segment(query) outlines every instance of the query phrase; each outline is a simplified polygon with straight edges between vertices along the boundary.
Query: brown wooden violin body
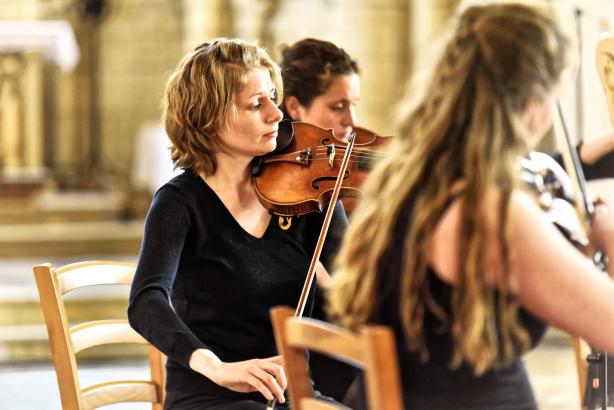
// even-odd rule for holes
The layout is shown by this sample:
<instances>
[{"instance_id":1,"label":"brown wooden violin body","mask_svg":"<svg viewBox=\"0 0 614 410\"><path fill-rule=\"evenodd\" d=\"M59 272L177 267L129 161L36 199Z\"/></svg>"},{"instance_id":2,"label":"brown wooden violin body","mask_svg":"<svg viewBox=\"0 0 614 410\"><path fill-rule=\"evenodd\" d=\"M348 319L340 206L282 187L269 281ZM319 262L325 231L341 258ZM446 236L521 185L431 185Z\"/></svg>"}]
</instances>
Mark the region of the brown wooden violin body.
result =
<instances>
[{"instance_id":1,"label":"brown wooden violin body","mask_svg":"<svg viewBox=\"0 0 614 410\"><path fill-rule=\"evenodd\" d=\"M324 129L308 123L295 122L291 123L293 136L282 152L263 157L260 162L258 171L254 177L254 186L262 204L274 214L285 216L303 215L312 212L320 212L328 205L332 190L335 184L347 143L336 137L331 129ZM373 165L373 161L382 155L378 152L389 142L388 138L378 136L374 133L360 128L355 128L356 135L355 144L344 178L339 198L356 198L360 196L359 189Z\"/></svg>"}]
</instances>

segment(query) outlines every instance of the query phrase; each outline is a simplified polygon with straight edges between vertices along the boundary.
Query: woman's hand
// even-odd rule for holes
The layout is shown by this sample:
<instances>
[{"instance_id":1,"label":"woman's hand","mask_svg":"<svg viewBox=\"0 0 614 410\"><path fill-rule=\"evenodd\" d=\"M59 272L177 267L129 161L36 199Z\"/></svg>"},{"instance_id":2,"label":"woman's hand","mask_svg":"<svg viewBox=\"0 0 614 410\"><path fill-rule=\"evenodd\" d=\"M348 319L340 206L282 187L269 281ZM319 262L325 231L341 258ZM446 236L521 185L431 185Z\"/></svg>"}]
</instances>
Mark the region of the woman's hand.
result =
<instances>
[{"instance_id":1,"label":"woman's hand","mask_svg":"<svg viewBox=\"0 0 614 410\"><path fill-rule=\"evenodd\" d=\"M207 377L219 385L234 391L245 393L259 391L268 401L276 398L279 403L285 403L284 392L287 386L287 380L283 369L281 356L276 356L263 359L254 359L237 362L223 362L209 350L199 349L191 355L189 364L191 368Z\"/></svg>"}]
</instances>

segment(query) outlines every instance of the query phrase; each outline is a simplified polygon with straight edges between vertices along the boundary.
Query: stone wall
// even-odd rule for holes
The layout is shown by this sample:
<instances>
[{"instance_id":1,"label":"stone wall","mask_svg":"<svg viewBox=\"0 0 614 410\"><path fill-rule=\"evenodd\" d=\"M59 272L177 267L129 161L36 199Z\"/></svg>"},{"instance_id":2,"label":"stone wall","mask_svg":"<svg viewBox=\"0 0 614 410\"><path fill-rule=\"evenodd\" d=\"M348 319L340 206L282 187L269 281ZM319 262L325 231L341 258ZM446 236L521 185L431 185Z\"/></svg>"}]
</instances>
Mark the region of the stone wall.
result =
<instances>
[{"instance_id":1,"label":"stone wall","mask_svg":"<svg viewBox=\"0 0 614 410\"><path fill-rule=\"evenodd\" d=\"M55 73L54 142L51 155L57 168L65 174L81 175L92 167L92 161L97 161L98 172L127 180L131 174L135 137L142 126L158 121L160 114L160 100L168 73L175 67L183 54L201 42L219 36L234 36L256 41L268 48L274 59L279 59L281 46L308 36L330 40L344 47L361 65L362 95L358 110L360 125L383 134L393 133L392 114L405 89L411 94L420 91L406 86L411 74L427 70L440 48L440 39L457 5L457 0L133 0L109 0L110 12L99 28L97 45L92 42L86 26L69 7L75 1L61 0L0 0L0 18L11 19L44 18L64 18L73 22L82 53L82 60L76 71L70 74ZM576 113L577 90L581 89L583 134L588 139L610 125L600 85L594 69L594 48L600 31L610 27L614 14L608 0L585 1L549 1L558 10L572 33L576 28L574 9L582 6L582 88L572 86L566 93L570 113ZM91 61L96 56L100 59L96 83L91 82ZM98 108L91 103L98 87ZM577 117L572 114L572 124L576 130Z\"/></svg>"},{"instance_id":2,"label":"stone wall","mask_svg":"<svg viewBox=\"0 0 614 410\"><path fill-rule=\"evenodd\" d=\"M21 20L22 19L32 18L33 16L37 16L40 9L39 0L20 0L22 1L0 0L0 18L11 20L17 19Z\"/></svg>"},{"instance_id":3,"label":"stone wall","mask_svg":"<svg viewBox=\"0 0 614 410\"><path fill-rule=\"evenodd\" d=\"M561 17L569 34L576 40L576 46L579 57L577 69L564 92L574 133L588 139L593 138L611 126L610 120L602 87L596 70L595 53L598 40L603 32L614 30L614 12L611 1L605 0L582 1L572 0L560 2L551 2ZM581 103L581 109L577 110L577 103Z\"/></svg>"},{"instance_id":4,"label":"stone wall","mask_svg":"<svg viewBox=\"0 0 614 410\"><path fill-rule=\"evenodd\" d=\"M106 17L96 24L84 18L77 6L78 0L25 0L18 2L11 0L0 0L0 18L14 20L39 19L61 19L69 21L73 27L81 54L80 62L72 73L63 73L51 66L47 72L46 83L53 82L46 90L45 111L48 117L45 122L46 132L46 161L59 183L69 185L103 186L109 183L121 183L130 176L133 158L134 138L141 126L158 120L160 116L160 101L166 77L182 55L183 23L183 5L180 1L160 0L108 0Z\"/></svg>"},{"instance_id":5,"label":"stone wall","mask_svg":"<svg viewBox=\"0 0 614 410\"><path fill-rule=\"evenodd\" d=\"M102 163L107 170L124 175L130 174L133 157L134 138L141 127L145 124L156 121L160 118L160 103L167 75L176 65L182 54L182 8L179 3L166 0L124 0L112 2L114 8L102 27L100 41L99 83L100 101L100 128Z\"/></svg>"},{"instance_id":6,"label":"stone wall","mask_svg":"<svg viewBox=\"0 0 614 410\"><path fill-rule=\"evenodd\" d=\"M409 51L409 2L405 0L291 0L280 1L238 0L229 2L217 0L186 0L185 25L186 29L185 48L189 49L199 42L218 36L234 36L258 42L267 49L274 59L279 60L281 47L306 37L315 37L331 41L346 49L359 63L361 69L362 95L358 110L359 124L383 134L391 132L389 113L401 94L400 85L408 75L410 62Z\"/></svg>"}]
</instances>

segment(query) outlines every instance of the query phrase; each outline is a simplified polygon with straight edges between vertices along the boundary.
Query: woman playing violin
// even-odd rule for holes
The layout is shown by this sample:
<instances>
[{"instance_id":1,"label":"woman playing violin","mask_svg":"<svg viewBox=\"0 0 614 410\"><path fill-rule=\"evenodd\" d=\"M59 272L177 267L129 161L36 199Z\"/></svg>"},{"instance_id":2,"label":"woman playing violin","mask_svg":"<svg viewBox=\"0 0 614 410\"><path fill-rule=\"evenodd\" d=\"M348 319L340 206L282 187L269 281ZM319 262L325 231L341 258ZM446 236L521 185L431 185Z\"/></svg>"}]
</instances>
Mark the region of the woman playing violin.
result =
<instances>
[{"instance_id":1,"label":"woman playing violin","mask_svg":"<svg viewBox=\"0 0 614 410\"><path fill-rule=\"evenodd\" d=\"M539 341L549 323L582 338L598 348L614 352L614 263L609 266L610 277L599 271L586 256L572 246L546 218L531 194L524 191L518 181L518 157L526 154L551 126L553 106L566 76L570 46L559 25L547 11L526 5L501 3L467 8L460 16L453 35L434 69L426 94L402 123L398 141L366 181L365 191L343 243L330 294L330 310L343 325L355 328L364 323L381 323L393 327L396 336L406 409L536 409L536 404L521 358ZM610 208L599 204L592 221L592 247L614 256L614 217Z\"/></svg>"},{"instance_id":2,"label":"woman playing violin","mask_svg":"<svg viewBox=\"0 0 614 410\"><path fill-rule=\"evenodd\" d=\"M163 120L172 145L171 155L175 165L184 171L161 188L155 195L146 219L144 239L131 292L128 313L131 325L168 357L165 409L265 409L267 400L275 399L283 404L286 378L276 349L268 309L281 304L292 305L298 300L322 222L322 215L310 214L295 221L289 229L283 230L259 202L252 183L250 164L253 158L273 151L276 146L278 123L282 118L277 99L283 90L279 68L261 48L239 40L219 39L199 46L184 58L170 78L165 91ZM340 206L335 212L322 263L327 264L348 221ZM310 311L313 302L311 297L306 312Z\"/></svg>"}]
</instances>

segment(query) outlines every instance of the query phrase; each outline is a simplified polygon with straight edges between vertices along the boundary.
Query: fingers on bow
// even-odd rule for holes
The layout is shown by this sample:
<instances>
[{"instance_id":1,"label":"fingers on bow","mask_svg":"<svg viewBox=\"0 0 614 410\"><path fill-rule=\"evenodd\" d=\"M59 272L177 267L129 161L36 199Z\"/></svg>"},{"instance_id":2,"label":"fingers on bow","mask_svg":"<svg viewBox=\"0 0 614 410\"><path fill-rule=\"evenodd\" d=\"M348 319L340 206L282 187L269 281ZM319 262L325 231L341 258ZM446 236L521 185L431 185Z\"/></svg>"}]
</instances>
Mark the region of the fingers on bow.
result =
<instances>
[{"instance_id":1,"label":"fingers on bow","mask_svg":"<svg viewBox=\"0 0 614 410\"><path fill-rule=\"evenodd\" d=\"M265 360L256 360L247 367L249 383L268 400L275 398L281 403L285 402L284 394L287 384L285 373L281 365Z\"/></svg>"}]
</instances>

